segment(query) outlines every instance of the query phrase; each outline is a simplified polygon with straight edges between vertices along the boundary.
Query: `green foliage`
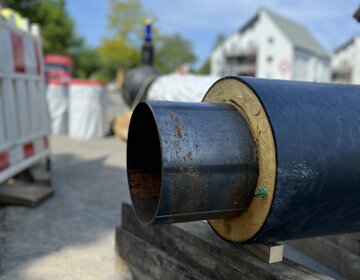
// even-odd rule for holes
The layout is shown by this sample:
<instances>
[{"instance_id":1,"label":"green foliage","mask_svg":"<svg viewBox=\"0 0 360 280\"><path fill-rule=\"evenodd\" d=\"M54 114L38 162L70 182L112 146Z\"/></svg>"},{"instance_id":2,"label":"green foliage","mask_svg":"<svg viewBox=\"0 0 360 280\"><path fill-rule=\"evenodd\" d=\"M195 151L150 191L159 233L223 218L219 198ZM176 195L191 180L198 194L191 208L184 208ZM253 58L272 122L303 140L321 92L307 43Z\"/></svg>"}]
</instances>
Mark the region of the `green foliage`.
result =
<instances>
[{"instance_id":1,"label":"green foliage","mask_svg":"<svg viewBox=\"0 0 360 280\"><path fill-rule=\"evenodd\" d=\"M139 40L141 37L143 29L143 22L145 18L145 13L142 7L140 0L110 0L110 12L108 16L108 27L115 37L124 42L128 44L134 44L139 43Z\"/></svg>"},{"instance_id":2,"label":"green foliage","mask_svg":"<svg viewBox=\"0 0 360 280\"><path fill-rule=\"evenodd\" d=\"M114 77L118 69L128 69L135 66L139 64L140 59L140 55L139 51L122 40L118 38L105 38L102 42L100 47L98 48L98 52L102 66L101 72L102 76L108 80Z\"/></svg>"},{"instance_id":3,"label":"green foliage","mask_svg":"<svg viewBox=\"0 0 360 280\"><path fill-rule=\"evenodd\" d=\"M78 78L87 79L92 77L98 72L101 67L101 65L98 53L96 49L86 46L81 46L81 47L74 49L71 50L70 54L73 60L74 66L74 76Z\"/></svg>"},{"instance_id":4,"label":"green foliage","mask_svg":"<svg viewBox=\"0 0 360 280\"><path fill-rule=\"evenodd\" d=\"M196 70L197 75L198 74L208 75L210 72L210 60L208 57L197 72Z\"/></svg>"},{"instance_id":5,"label":"green foliage","mask_svg":"<svg viewBox=\"0 0 360 280\"><path fill-rule=\"evenodd\" d=\"M70 55L74 62L74 76L80 78L97 77L106 81L112 80L115 76L118 69L126 70L139 64L142 39L145 18L157 19L152 12L144 10L140 0L110 0L110 11L108 17L108 36L104 38L98 48L92 48L85 46L82 38L76 36L74 22L66 11L65 0L0 0L4 2L4 6L11 8L30 20L41 25L45 53L61 54ZM167 36L163 35L153 26L153 36L156 44L155 53L155 63L158 68L165 73L171 72L185 63L191 63L196 60L191 44L178 34Z\"/></svg>"},{"instance_id":6,"label":"green foliage","mask_svg":"<svg viewBox=\"0 0 360 280\"><path fill-rule=\"evenodd\" d=\"M103 39L98 49L99 58L101 62L102 66L99 74L103 79L110 80L115 77L117 69L122 69L126 70L139 64L140 60L140 46L143 29L143 22L145 17L145 13L139 0L110 0L110 12L108 16L108 23L109 35Z\"/></svg>"},{"instance_id":7,"label":"green foliage","mask_svg":"<svg viewBox=\"0 0 360 280\"><path fill-rule=\"evenodd\" d=\"M190 42L183 38L178 34L167 36L162 36L162 37L155 51L155 65L158 69L164 73L169 73L174 71L180 66L186 63L192 63L196 61L196 57L192 50L192 46Z\"/></svg>"},{"instance_id":8,"label":"green foliage","mask_svg":"<svg viewBox=\"0 0 360 280\"><path fill-rule=\"evenodd\" d=\"M79 46L83 43L82 39L77 37L74 31L74 23L67 12L65 5L65 0L5 0L4 5L19 12L23 16L29 18L30 22L35 22L41 25L42 29L43 44L45 53L69 54L70 48Z\"/></svg>"},{"instance_id":9,"label":"green foliage","mask_svg":"<svg viewBox=\"0 0 360 280\"><path fill-rule=\"evenodd\" d=\"M140 52L145 18L156 18L151 11L144 11L142 6L140 0L110 0L110 13L108 16L108 26L112 35L108 38L103 39L101 46L99 48L99 54L103 62L108 65L111 64L109 68L111 74L115 73L116 68L128 69L137 65L140 63ZM184 63L190 63L195 62L196 58L192 50L192 45L178 34L167 36L160 35L156 27L153 27L153 35L155 43L155 66L164 73L168 73L173 71Z\"/></svg>"}]
</instances>

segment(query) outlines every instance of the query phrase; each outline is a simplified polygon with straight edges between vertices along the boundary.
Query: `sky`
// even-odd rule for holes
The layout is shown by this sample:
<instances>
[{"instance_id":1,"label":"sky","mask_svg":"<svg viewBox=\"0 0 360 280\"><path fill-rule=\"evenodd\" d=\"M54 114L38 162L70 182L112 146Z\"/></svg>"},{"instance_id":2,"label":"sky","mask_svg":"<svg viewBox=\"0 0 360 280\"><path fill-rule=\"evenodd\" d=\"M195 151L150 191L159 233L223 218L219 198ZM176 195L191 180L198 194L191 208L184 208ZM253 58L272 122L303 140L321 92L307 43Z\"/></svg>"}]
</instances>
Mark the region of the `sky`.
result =
<instances>
[{"instance_id":1,"label":"sky","mask_svg":"<svg viewBox=\"0 0 360 280\"><path fill-rule=\"evenodd\" d=\"M360 34L360 24L355 21L352 16L359 6L359 2L355 0L300 0L294 1L284 0L185 0L143 0L142 3L145 10L151 10L157 17L156 24L162 33L166 34L179 33L191 42L198 60L195 66L199 67L210 54L216 37L219 33L230 35L255 14L260 7L265 7L293 20L309 29L324 47L329 52L349 39L356 34ZM110 8L108 0L67 0L67 8L70 14L75 19L77 33L83 37L88 45L95 47L99 45L102 38L108 34L106 17Z\"/></svg>"}]
</instances>

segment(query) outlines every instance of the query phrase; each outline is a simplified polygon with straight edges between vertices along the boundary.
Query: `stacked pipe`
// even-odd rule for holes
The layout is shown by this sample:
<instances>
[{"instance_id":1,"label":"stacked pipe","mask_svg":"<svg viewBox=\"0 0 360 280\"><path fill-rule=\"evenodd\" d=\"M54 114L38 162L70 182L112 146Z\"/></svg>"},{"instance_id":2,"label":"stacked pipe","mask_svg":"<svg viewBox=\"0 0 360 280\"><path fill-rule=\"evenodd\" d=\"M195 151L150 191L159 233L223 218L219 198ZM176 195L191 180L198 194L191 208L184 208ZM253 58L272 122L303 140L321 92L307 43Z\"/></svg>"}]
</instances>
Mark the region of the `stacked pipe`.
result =
<instances>
[{"instance_id":1,"label":"stacked pipe","mask_svg":"<svg viewBox=\"0 0 360 280\"><path fill-rule=\"evenodd\" d=\"M134 110L129 129L127 153L127 167L129 187L135 212L141 222L148 224L183 222L206 219L217 234L229 241L245 243L260 243L360 231L360 121L360 86L259 79L247 77L228 77L218 81L209 89L201 103L161 102L148 101L138 104Z\"/></svg>"}]
</instances>

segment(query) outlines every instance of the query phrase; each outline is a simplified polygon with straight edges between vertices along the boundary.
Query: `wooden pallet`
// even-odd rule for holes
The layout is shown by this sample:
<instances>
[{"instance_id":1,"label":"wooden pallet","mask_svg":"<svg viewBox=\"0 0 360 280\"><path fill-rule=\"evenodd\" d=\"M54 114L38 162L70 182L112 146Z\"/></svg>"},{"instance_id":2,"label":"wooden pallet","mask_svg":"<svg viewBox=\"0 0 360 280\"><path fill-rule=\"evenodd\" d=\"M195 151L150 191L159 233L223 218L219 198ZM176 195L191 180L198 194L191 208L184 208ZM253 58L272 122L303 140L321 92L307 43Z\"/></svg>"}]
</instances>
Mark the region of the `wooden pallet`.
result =
<instances>
[{"instance_id":1,"label":"wooden pallet","mask_svg":"<svg viewBox=\"0 0 360 280\"><path fill-rule=\"evenodd\" d=\"M285 259L281 262L270 264L256 256L240 245L227 242L218 237L205 222L194 222L170 225L144 226L138 222L130 205L123 203L122 214L122 225L116 229L116 249L118 254L128 265L135 279L237 279L307 279L316 280L332 279L305 267ZM265 246L265 251L273 246Z\"/></svg>"},{"instance_id":2,"label":"wooden pallet","mask_svg":"<svg viewBox=\"0 0 360 280\"><path fill-rule=\"evenodd\" d=\"M11 184L4 184L0 185L0 204L7 205L18 205L25 206L34 207L36 206L47 198L51 196L54 192L52 187L32 183L30 184L25 184L22 182L15 182Z\"/></svg>"},{"instance_id":3,"label":"wooden pallet","mask_svg":"<svg viewBox=\"0 0 360 280\"><path fill-rule=\"evenodd\" d=\"M45 169L44 166L38 165L34 165L34 166L25 171L21 174L15 177L0 185L0 204L5 205L15 205L33 207L37 206L39 204L54 193L54 191L51 185L51 176L50 172Z\"/></svg>"},{"instance_id":4,"label":"wooden pallet","mask_svg":"<svg viewBox=\"0 0 360 280\"><path fill-rule=\"evenodd\" d=\"M335 271L349 280L357 280L360 276L360 233L350 233L352 234L347 234L323 237L310 238L290 241L288 243L300 251Z\"/></svg>"},{"instance_id":5,"label":"wooden pallet","mask_svg":"<svg viewBox=\"0 0 360 280\"><path fill-rule=\"evenodd\" d=\"M132 111L128 110L125 113L120 116L117 116L114 120L112 128L116 137L123 140L127 141L128 131L130 121L132 113Z\"/></svg>"}]
</instances>

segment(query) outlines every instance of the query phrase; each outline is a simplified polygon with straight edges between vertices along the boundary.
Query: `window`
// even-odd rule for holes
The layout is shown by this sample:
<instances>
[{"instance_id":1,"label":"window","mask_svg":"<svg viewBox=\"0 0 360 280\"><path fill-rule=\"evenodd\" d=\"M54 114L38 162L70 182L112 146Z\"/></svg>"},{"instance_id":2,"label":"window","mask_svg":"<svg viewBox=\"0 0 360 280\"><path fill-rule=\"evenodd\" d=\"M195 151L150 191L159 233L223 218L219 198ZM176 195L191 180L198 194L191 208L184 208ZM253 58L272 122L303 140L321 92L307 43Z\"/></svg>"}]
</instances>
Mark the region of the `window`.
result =
<instances>
[{"instance_id":1,"label":"window","mask_svg":"<svg viewBox=\"0 0 360 280\"><path fill-rule=\"evenodd\" d=\"M269 36L268 39L267 39L269 44L272 44L274 42L274 38L271 36Z\"/></svg>"},{"instance_id":2,"label":"window","mask_svg":"<svg viewBox=\"0 0 360 280\"><path fill-rule=\"evenodd\" d=\"M270 64L271 62L272 64L273 58L272 56L268 56L267 58L267 62Z\"/></svg>"}]
</instances>

